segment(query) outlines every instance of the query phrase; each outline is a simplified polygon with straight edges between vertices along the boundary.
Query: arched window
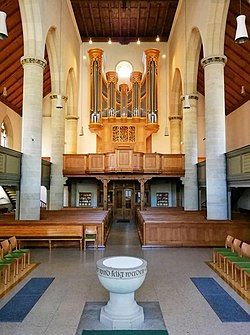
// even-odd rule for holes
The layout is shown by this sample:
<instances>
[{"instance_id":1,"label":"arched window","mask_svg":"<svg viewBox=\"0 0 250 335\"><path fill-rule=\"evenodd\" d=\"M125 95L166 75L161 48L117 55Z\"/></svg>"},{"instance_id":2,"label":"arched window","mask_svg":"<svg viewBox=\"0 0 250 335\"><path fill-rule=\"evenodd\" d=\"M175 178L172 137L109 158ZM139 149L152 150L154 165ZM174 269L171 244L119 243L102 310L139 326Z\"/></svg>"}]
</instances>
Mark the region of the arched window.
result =
<instances>
[{"instance_id":1,"label":"arched window","mask_svg":"<svg viewBox=\"0 0 250 335\"><path fill-rule=\"evenodd\" d=\"M122 61L118 63L116 67L116 71L118 75L119 80L125 79L125 80L130 78L131 72L132 74L133 69L132 64L127 61Z\"/></svg>"},{"instance_id":2,"label":"arched window","mask_svg":"<svg viewBox=\"0 0 250 335\"><path fill-rule=\"evenodd\" d=\"M1 146L6 147L7 147L8 137L7 130L4 122L2 122L1 125Z\"/></svg>"}]
</instances>

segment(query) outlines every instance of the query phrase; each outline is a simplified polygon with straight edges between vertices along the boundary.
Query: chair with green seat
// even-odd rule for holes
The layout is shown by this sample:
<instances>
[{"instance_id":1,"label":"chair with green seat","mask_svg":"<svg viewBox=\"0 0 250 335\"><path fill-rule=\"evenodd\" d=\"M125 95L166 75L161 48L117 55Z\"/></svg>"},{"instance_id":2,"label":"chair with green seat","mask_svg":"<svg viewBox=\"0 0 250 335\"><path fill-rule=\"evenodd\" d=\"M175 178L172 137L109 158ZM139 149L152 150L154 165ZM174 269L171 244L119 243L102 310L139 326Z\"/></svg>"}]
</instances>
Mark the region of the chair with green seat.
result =
<instances>
[{"instance_id":1,"label":"chair with green seat","mask_svg":"<svg viewBox=\"0 0 250 335\"><path fill-rule=\"evenodd\" d=\"M243 270L244 284L244 289L247 290L248 290L247 285L247 279L250 278L250 269L245 269Z\"/></svg>"},{"instance_id":2,"label":"chair with green seat","mask_svg":"<svg viewBox=\"0 0 250 335\"><path fill-rule=\"evenodd\" d=\"M11 268L13 268L13 277L15 277L16 273L16 269L17 259L14 258L10 259L5 259L3 255L4 255L4 251L0 243L0 266L6 266L7 268L7 281L10 281L11 273Z\"/></svg>"},{"instance_id":3,"label":"chair with green seat","mask_svg":"<svg viewBox=\"0 0 250 335\"><path fill-rule=\"evenodd\" d=\"M244 287L243 272L245 270L250 269L250 245L244 242L243 241L241 249L242 251L242 259L244 260L240 260L234 261L236 260L230 260L232 261L232 265L231 265L234 270L234 280L237 281L237 274L239 271L240 275L240 283L241 287Z\"/></svg>"},{"instance_id":4,"label":"chair with green seat","mask_svg":"<svg viewBox=\"0 0 250 335\"><path fill-rule=\"evenodd\" d=\"M219 253L231 251L233 250L231 250L234 238L233 236L229 235L226 237L225 243L225 247L221 247L215 248L213 249L212 260L213 258L213 263L216 263L216 260L218 264L218 257Z\"/></svg>"},{"instance_id":5,"label":"chair with green seat","mask_svg":"<svg viewBox=\"0 0 250 335\"><path fill-rule=\"evenodd\" d=\"M246 263L250 260L246 253L246 247L247 243L243 242L240 249L240 252L238 252L238 255L231 255L227 257L226 258L225 263L226 261L226 270L227 276L229 273L229 269L231 265L231 277L234 281L234 264L239 263Z\"/></svg>"},{"instance_id":6,"label":"chair with green seat","mask_svg":"<svg viewBox=\"0 0 250 335\"><path fill-rule=\"evenodd\" d=\"M21 264L21 269L25 268L24 267L24 257L25 257L23 253L19 253L19 254L11 252L11 246L9 240L5 239L7 240L1 241L1 245L3 250L3 255L2 259L5 260L16 260L16 267L15 274L18 275L19 271L19 260Z\"/></svg>"},{"instance_id":7,"label":"chair with green seat","mask_svg":"<svg viewBox=\"0 0 250 335\"><path fill-rule=\"evenodd\" d=\"M1 264L0 267L0 273L3 273L4 281L5 286L7 284L8 276L8 265L6 264Z\"/></svg>"},{"instance_id":8,"label":"chair with green seat","mask_svg":"<svg viewBox=\"0 0 250 335\"><path fill-rule=\"evenodd\" d=\"M30 262L30 249L22 249L24 248L18 249L18 247L17 240L15 236L13 236L9 238L9 240L11 247L11 252L16 255L24 255L24 262L23 267L25 268L26 266L26 262L29 266ZM26 261L27 258L27 263Z\"/></svg>"},{"instance_id":9,"label":"chair with green seat","mask_svg":"<svg viewBox=\"0 0 250 335\"><path fill-rule=\"evenodd\" d=\"M223 271L225 272L227 271L226 266L226 261L227 257L233 256L237 256L240 255L241 251L240 247L242 243L242 241L236 238L233 241L231 249L227 251L223 251L218 253L218 259L219 267L222 268L222 260L223 262Z\"/></svg>"}]
</instances>

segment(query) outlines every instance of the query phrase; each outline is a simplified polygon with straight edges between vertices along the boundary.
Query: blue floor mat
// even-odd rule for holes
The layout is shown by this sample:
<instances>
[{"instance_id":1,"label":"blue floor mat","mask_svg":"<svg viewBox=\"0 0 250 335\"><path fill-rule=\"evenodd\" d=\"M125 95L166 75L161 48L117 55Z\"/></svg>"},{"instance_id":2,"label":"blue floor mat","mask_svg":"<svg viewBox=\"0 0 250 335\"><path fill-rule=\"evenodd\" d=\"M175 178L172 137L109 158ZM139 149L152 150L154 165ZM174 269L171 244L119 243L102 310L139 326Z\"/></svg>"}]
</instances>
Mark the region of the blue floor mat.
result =
<instances>
[{"instance_id":1,"label":"blue floor mat","mask_svg":"<svg viewBox=\"0 0 250 335\"><path fill-rule=\"evenodd\" d=\"M218 316L222 322L250 322L250 316L231 296L212 278L204 278L191 278L192 281L203 296Z\"/></svg>"},{"instance_id":2,"label":"blue floor mat","mask_svg":"<svg viewBox=\"0 0 250 335\"><path fill-rule=\"evenodd\" d=\"M21 322L37 302L55 278L32 278L6 305L1 308L0 313L0 322Z\"/></svg>"}]
</instances>

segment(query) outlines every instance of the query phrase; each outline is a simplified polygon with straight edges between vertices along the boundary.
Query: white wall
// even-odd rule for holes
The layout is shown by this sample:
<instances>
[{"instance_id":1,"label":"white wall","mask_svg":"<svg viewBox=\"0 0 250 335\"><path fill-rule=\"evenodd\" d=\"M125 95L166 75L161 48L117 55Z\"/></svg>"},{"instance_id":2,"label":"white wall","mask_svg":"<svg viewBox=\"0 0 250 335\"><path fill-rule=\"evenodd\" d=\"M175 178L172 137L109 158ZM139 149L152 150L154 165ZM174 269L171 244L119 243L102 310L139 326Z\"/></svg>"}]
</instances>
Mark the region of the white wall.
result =
<instances>
[{"instance_id":1,"label":"white wall","mask_svg":"<svg viewBox=\"0 0 250 335\"><path fill-rule=\"evenodd\" d=\"M249 101L233 112L229 114L226 118L226 137L227 151L229 151L246 146L246 145L250 145L250 101Z\"/></svg>"}]
</instances>

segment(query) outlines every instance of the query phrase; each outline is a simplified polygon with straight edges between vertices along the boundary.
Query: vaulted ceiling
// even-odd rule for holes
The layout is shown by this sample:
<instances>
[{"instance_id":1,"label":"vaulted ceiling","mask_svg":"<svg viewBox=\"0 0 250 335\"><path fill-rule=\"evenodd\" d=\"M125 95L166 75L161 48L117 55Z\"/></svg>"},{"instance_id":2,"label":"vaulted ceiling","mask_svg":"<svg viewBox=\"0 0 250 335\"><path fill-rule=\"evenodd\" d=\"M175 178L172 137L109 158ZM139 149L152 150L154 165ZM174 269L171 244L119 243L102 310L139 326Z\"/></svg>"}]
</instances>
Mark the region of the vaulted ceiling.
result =
<instances>
[{"instance_id":1,"label":"vaulted ceiling","mask_svg":"<svg viewBox=\"0 0 250 335\"><path fill-rule=\"evenodd\" d=\"M110 38L115 42L119 42L123 44L134 42L139 38L143 42L155 41L156 36L159 35L161 41L167 41L169 36L178 3L178 0L134 1L111 1L97 0L95 1L71 0L72 5L79 31L83 42L88 41L91 37L94 42L106 41ZM0 40L0 100L19 114L22 115L23 70L19 60L23 55L23 41L21 19L18 0L0 0L0 10L7 13L8 38L5 40ZM225 41L225 54L227 57L227 63L225 67L225 85L226 113L227 115L250 99L250 41L243 44L235 44L234 39L236 27L236 18L239 14L240 9L238 0L231 0L227 19ZM49 66L47 66L44 72L44 97L51 92L50 75ZM247 16L247 29L250 34L250 7L249 0L242 0L242 7L241 12ZM198 78L198 92L204 94L204 70L199 65ZM8 94L5 98L2 93L5 86ZM199 58L203 57L202 50ZM241 93L244 85L245 92ZM48 60L47 53L44 57Z\"/></svg>"}]
</instances>

